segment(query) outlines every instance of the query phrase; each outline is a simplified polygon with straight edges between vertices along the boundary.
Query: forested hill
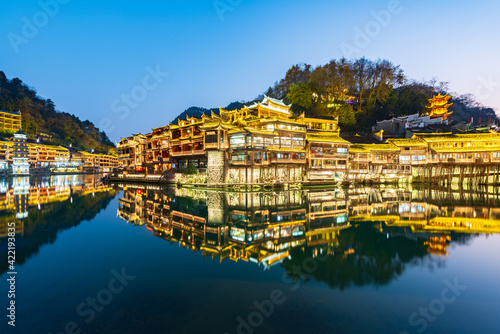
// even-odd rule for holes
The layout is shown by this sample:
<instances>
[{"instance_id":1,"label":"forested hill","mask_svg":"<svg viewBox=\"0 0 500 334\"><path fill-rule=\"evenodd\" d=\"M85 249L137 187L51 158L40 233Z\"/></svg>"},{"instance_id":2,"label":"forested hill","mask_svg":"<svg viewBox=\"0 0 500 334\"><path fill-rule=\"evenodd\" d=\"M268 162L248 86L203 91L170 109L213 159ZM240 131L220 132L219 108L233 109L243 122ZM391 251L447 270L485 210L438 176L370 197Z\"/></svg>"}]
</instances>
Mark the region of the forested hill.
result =
<instances>
[{"instance_id":1,"label":"forested hill","mask_svg":"<svg viewBox=\"0 0 500 334\"><path fill-rule=\"evenodd\" d=\"M115 146L110 140L104 131L100 131L93 123L87 120L83 121L76 116L65 112L56 111L55 105L53 101L49 99L45 99L37 95L36 91L25 84L19 78L7 79L4 72L0 70L0 110L11 111L21 111L22 117L22 130L34 139L38 134L43 133L50 135L53 144L60 144L67 145L71 144L75 147L87 150L93 149L97 152L101 152L106 153ZM0 132L5 136L6 134L4 130L0 128Z\"/></svg>"},{"instance_id":2,"label":"forested hill","mask_svg":"<svg viewBox=\"0 0 500 334\"><path fill-rule=\"evenodd\" d=\"M292 104L292 111L296 114L303 112L307 115L338 116L341 127L345 130L361 130L370 131L373 124L378 121L394 117L418 113L422 115L428 114L429 99L438 93L454 95L450 102L454 102L450 109L453 113L451 119L454 124L466 121L472 116L475 120L497 120L495 111L478 103L471 94L459 95L450 91L447 82L439 82L435 79L425 82L421 82L407 78L402 69L388 60L379 59L374 61L365 58L348 60L344 58L339 60L332 60L326 64L315 67L308 64L298 64L293 66L286 72L285 77L278 81L266 91L267 96L282 99L287 103Z\"/></svg>"}]
</instances>

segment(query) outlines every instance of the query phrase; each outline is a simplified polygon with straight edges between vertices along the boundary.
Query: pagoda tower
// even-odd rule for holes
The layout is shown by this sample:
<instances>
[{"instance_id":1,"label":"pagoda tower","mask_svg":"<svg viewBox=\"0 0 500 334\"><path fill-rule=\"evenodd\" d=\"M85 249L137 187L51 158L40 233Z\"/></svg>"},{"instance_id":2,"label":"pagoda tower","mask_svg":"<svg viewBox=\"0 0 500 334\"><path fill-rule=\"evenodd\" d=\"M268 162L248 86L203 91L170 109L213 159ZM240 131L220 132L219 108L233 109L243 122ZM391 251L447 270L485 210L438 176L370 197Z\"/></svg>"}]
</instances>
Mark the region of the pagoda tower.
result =
<instances>
[{"instance_id":1,"label":"pagoda tower","mask_svg":"<svg viewBox=\"0 0 500 334\"><path fill-rule=\"evenodd\" d=\"M442 96L439 92L439 94L434 96L433 98L429 99L430 106L426 107L430 109L430 117L433 118L442 117L443 121L447 119L449 115L450 115L454 112L449 112L448 109L453 103L448 103L449 101L453 96L447 94Z\"/></svg>"},{"instance_id":2,"label":"pagoda tower","mask_svg":"<svg viewBox=\"0 0 500 334\"><path fill-rule=\"evenodd\" d=\"M29 171L27 137L20 129L19 131L14 134L14 154L13 159L12 170L14 175L29 175Z\"/></svg>"}]
</instances>

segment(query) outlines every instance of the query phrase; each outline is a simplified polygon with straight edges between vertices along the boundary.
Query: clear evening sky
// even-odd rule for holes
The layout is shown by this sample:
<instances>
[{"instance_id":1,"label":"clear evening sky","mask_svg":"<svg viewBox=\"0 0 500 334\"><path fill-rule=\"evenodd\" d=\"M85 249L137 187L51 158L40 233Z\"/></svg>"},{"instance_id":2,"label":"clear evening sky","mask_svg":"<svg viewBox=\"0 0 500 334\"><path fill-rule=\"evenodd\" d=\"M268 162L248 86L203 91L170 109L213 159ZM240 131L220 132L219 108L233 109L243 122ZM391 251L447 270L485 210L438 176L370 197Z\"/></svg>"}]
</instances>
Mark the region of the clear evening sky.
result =
<instances>
[{"instance_id":1,"label":"clear evening sky","mask_svg":"<svg viewBox=\"0 0 500 334\"><path fill-rule=\"evenodd\" d=\"M385 58L402 67L408 77L420 80L429 80L433 77L450 83L451 90L459 94L472 93L482 103L500 112L500 69L498 62L500 51L500 4L498 0L455 1L405 0L348 1L324 0L299 1L287 0L179 0L175 1L81 0L2 1L0 15L0 68L9 78L18 77L36 89L41 97L53 99L58 109L90 120L108 132L112 140L138 132L147 133L153 127L164 125L189 106L212 107L225 106L234 100L252 100L285 75L287 69L298 62L321 66L332 59L366 57L372 59Z\"/></svg>"}]
</instances>

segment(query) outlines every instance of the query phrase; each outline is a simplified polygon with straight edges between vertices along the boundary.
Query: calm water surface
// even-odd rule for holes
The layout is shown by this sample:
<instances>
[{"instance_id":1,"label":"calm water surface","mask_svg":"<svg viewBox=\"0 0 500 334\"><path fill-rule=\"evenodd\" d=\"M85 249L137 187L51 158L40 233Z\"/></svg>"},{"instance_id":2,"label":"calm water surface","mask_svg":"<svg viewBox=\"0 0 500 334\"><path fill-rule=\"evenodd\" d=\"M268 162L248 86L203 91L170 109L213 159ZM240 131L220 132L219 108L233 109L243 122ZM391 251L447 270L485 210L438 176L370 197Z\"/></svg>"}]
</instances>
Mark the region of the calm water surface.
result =
<instances>
[{"instance_id":1,"label":"calm water surface","mask_svg":"<svg viewBox=\"0 0 500 334\"><path fill-rule=\"evenodd\" d=\"M377 187L336 188L274 192L212 192L141 186L113 187L100 184L98 177L72 175L42 178L0 180L0 269L1 333L360 333L499 333L500 298L498 257L500 246L500 188L460 189ZM8 290L7 223L16 221L16 328L7 325Z\"/></svg>"}]
</instances>

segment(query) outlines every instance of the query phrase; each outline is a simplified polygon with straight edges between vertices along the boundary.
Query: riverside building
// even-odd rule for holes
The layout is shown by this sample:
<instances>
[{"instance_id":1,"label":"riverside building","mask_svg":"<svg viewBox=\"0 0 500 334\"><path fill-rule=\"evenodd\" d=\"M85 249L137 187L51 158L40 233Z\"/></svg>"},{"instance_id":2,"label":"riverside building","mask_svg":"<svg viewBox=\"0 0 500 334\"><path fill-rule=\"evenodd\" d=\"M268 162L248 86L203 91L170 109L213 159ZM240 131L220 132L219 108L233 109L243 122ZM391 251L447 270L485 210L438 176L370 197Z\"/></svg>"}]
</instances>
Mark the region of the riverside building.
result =
<instances>
[{"instance_id":1,"label":"riverside building","mask_svg":"<svg viewBox=\"0 0 500 334\"><path fill-rule=\"evenodd\" d=\"M494 182L500 181L500 134L494 133L476 134L416 134L406 139L390 139L380 144L353 144L339 136L338 119L333 117L293 116L288 105L279 100L266 97L261 101L237 110L219 109L219 113L203 114L200 118L188 117L178 122L157 128L147 135L137 134L123 139L118 143L119 157L130 178L139 173L150 180L174 180L174 174L185 171L190 165L206 176L205 182L209 184L256 185L279 183L374 181L422 180L424 176L429 180L448 174L463 179L478 173L487 178L494 176ZM446 97L440 96L432 109L432 116L447 117L450 113L446 111Z\"/></svg>"}]
</instances>

